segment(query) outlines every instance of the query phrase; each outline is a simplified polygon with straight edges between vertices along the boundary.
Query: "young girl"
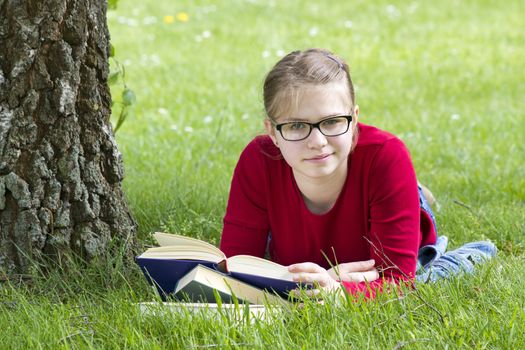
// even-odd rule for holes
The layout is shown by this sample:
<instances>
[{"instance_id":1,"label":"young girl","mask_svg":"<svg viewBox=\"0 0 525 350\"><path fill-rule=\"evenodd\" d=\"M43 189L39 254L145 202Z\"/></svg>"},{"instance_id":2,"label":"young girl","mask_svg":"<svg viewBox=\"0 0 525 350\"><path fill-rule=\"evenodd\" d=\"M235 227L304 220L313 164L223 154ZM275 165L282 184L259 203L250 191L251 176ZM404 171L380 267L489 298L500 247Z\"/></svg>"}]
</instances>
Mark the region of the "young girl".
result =
<instances>
[{"instance_id":1,"label":"young girl","mask_svg":"<svg viewBox=\"0 0 525 350\"><path fill-rule=\"evenodd\" d=\"M264 85L264 104L268 119L264 123L268 135L256 137L243 151L234 172L221 241L221 249L226 255L247 254L262 257L268 253L271 260L287 266L296 281L314 283L318 288L329 291L340 288L340 283L352 294L364 293L368 295L381 287L385 281L397 283L414 278L419 247L436 242L436 232L432 216L420 204L420 194L413 166L407 149L401 140L391 134L374 127L358 123L359 107L355 103L354 89L346 62L330 52L321 49L292 52L279 61L267 75Z\"/></svg>"}]
</instances>

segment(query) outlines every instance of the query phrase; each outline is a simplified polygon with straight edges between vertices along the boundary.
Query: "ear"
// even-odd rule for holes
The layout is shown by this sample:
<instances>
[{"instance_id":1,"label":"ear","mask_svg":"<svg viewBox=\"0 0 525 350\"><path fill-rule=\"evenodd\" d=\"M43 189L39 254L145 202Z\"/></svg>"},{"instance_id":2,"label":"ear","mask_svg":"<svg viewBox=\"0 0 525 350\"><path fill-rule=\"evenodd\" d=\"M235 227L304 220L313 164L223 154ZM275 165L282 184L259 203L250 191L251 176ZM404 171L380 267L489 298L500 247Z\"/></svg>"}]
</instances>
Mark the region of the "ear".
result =
<instances>
[{"instance_id":1,"label":"ear","mask_svg":"<svg viewBox=\"0 0 525 350\"><path fill-rule=\"evenodd\" d=\"M265 119L264 121L264 125L267 133L270 137L274 144L278 147L277 137L276 136L275 128L271 121L269 119Z\"/></svg>"},{"instance_id":2,"label":"ear","mask_svg":"<svg viewBox=\"0 0 525 350\"><path fill-rule=\"evenodd\" d=\"M354 106L353 115L353 121L354 119L355 123L357 123L359 118L359 106L357 105Z\"/></svg>"}]
</instances>

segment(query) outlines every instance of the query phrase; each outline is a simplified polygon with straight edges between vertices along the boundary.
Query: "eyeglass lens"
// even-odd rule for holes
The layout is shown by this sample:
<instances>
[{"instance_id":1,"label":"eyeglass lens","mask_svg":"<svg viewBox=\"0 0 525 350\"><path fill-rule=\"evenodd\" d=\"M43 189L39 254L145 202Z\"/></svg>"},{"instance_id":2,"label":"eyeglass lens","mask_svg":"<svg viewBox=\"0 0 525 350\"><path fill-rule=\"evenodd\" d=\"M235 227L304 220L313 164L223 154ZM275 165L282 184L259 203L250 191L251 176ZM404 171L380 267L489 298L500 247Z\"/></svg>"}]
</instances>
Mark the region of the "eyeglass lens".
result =
<instances>
[{"instance_id":1,"label":"eyeglass lens","mask_svg":"<svg viewBox=\"0 0 525 350\"><path fill-rule=\"evenodd\" d=\"M289 123L283 124L280 129L283 138L291 141L304 139L308 137L312 130L315 124L312 124L304 122L293 122ZM348 131L349 123L349 119L346 117L335 117L324 120L317 125L318 129L326 136L337 136L345 133Z\"/></svg>"}]
</instances>

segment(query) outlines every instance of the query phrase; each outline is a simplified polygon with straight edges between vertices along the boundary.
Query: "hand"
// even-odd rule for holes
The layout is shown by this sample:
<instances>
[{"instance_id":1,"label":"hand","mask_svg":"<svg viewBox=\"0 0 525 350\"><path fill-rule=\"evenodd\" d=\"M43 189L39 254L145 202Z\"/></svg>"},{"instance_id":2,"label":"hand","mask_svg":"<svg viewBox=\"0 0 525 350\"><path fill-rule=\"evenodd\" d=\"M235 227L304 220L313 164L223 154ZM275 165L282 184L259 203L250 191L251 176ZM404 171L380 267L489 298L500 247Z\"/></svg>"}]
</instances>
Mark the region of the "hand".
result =
<instances>
[{"instance_id":1,"label":"hand","mask_svg":"<svg viewBox=\"0 0 525 350\"><path fill-rule=\"evenodd\" d=\"M310 283L314 284L315 289L309 289L305 291L307 296L314 296L320 293L320 290L331 291L341 290L341 284L335 279L331 277L327 270L314 263L308 262L304 263L299 263L288 266L288 271L293 274L293 279L295 282ZM295 290L295 294L298 294L298 290Z\"/></svg>"},{"instance_id":2,"label":"hand","mask_svg":"<svg viewBox=\"0 0 525 350\"><path fill-rule=\"evenodd\" d=\"M374 266L375 262L372 258L371 260L346 263L340 264L332 268L327 271L330 276L336 281L357 282L361 282L366 281L370 282L375 280L379 278L378 270Z\"/></svg>"}]
</instances>

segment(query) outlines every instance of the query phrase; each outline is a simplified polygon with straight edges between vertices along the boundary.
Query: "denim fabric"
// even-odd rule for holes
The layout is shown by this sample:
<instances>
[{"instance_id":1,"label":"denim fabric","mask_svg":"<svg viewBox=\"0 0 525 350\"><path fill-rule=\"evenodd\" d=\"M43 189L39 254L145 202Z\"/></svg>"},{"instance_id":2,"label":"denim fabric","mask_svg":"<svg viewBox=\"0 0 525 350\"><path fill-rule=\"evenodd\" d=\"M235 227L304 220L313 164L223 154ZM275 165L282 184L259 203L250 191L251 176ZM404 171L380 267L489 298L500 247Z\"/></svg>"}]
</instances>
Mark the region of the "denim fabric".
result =
<instances>
[{"instance_id":1,"label":"denim fabric","mask_svg":"<svg viewBox=\"0 0 525 350\"><path fill-rule=\"evenodd\" d=\"M449 239L445 236L438 236L435 244L423 246L419 249L416 276L416 281L424 283L433 282L459 274L461 272L472 273L474 270L474 265L489 259L495 256L497 252L496 246L492 243L488 241L470 242L453 251L446 252ZM420 204L421 207L431 218L437 233L437 228L434 215L431 208L423 194L422 189L418 184Z\"/></svg>"},{"instance_id":2,"label":"denim fabric","mask_svg":"<svg viewBox=\"0 0 525 350\"><path fill-rule=\"evenodd\" d=\"M439 280L451 277L461 272L468 273L473 273L475 265L490 259L496 255L497 249L495 245L488 241L479 241L477 242L471 242L464 245L457 249L438 255L419 270L416 274L416 281L422 283L435 282Z\"/></svg>"},{"instance_id":3,"label":"denim fabric","mask_svg":"<svg viewBox=\"0 0 525 350\"><path fill-rule=\"evenodd\" d=\"M431 263L443 255L446 251L448 243L448 238L445 236L438 236L435 245L428 245L424 246L419 249L418 258L418 264L417 271L427 268Z\"/></svg>"},{"instance_id":4,"label":"denim fabric","mask_svg":"<svg viewBox=\"0 0 525 350\"><path fill-rule=\"evenodd\" d=\"M437 227L434 215L430 205L429 204L425 197L423 193L422 187L418 184L419 200L421 209L425 211L430 217L433 223L434 228L437 236L438 233L437 228Z\"/></svg>"},{"instance_id":5,"label":"denim fabric","mask_svg":"<svg viewBox=\"0 0 525 350\"><path fill-rule=\"evenodd\" d=\"M427 267L430 263L445 253L448 243L448 238L444 236L438 236L435 245L428 245L421 247L418 254L417 271ZM438 234L435 218L432 210L424 195L422 188L418 181L418 189L420 206L422 210L426 212L431 219L437 236L437 232Z\"/></svg>"}]
</instances>

